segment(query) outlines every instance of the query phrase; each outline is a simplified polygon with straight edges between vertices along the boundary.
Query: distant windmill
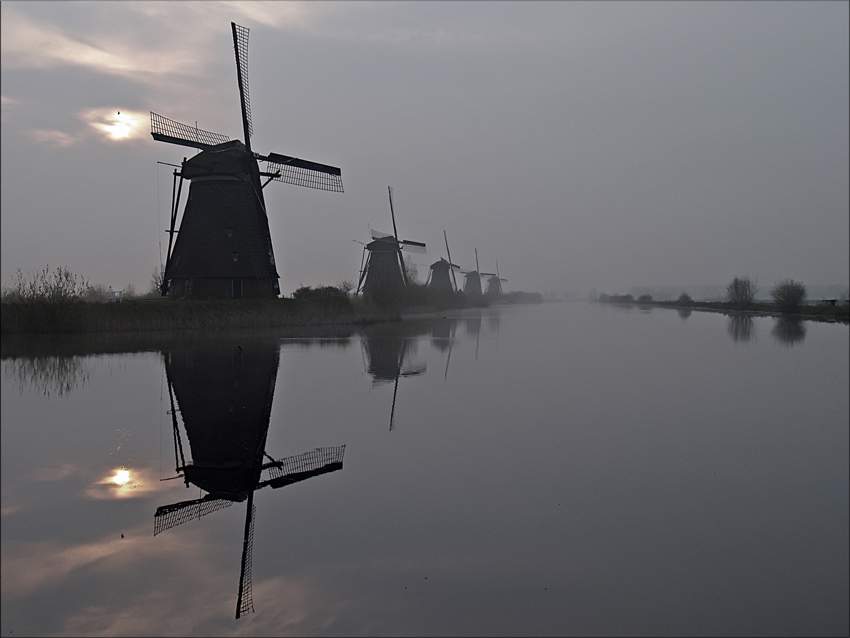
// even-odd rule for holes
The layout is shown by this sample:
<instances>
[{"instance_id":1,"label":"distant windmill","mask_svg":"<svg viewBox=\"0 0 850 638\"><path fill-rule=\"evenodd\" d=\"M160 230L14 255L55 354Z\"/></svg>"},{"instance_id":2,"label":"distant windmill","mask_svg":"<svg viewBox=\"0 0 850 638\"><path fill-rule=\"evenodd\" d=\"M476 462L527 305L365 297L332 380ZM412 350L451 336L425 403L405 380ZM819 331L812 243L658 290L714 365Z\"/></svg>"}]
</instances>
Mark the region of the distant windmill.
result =
<instances>
[{"instance_id":1,"label":"distant windmill","mask_svg":"<svg viewBox=\"0 0 850 638\"><path fill-rule=\"evenodd\" d=\"M336 192L343 192L340 168L275 153L260 155L251 150L252 128L247 70L248 28L231 23L241 107L244 142L177 122L151 112L151 134L155 140L200 149L200 153L189 159L184 158L180 171L175 170L168 247L161 294L177 298L218 298L273 297L280 293L263 189L271 180ZM179 231L175 229L183 180L190 180L189 194ZM266 162L265 170L260 170L258 161Z\"/></svg>"},{"instance_id":2,"label":"distant windmill","mask_svg":"<svg viewBox=\"0 0 850 638\"><path fill-rule=\"evenodd\" d=\"M214 349L192 346L176 348L165 354L165 365L171 409L176 471L188 488L190 483L207 492L203 497L162 506L154 514L154 535L238 502L247 502L236 613L236 619L253 610L251 573L255 508L253 501L254 492L268 486L274 489L341 469L345 447L319 448L303 454L276 460L265 452L275 382L279 361L279 351L274 344L242 341L235 350L232 343L221 343ZM176 415L179 411L191 451L191 462L185 459L183 440Z\"/></svg>"},{"instance_id":3,"label":"distant windmill","mask_svg":"<svg viewBox=\"0 0 850 638\"><path fill-rule=\"evenodd\" d=\"M482 276L486 274L488 275L487 284L485 295L492 298L496 298L501 297L503 293L502 289L501 282L507 282L508 280L499 276L498 265L498 261L496 261L496 274L482 273Z\"/></svg>"},{"instance_id":4,"label":"distant windmill","mask_svg":"<svg viewBox=\"0 0 850 638\"><path fill-rule=\"evenodd\" d=\"M465 275L464 288L463 292L467 295L482 295L481 280L481 273L479 272L479 268L477 248L476 247L475 252L476 269L473 271L461 271Z\"/></svg>"},{"instance_id":5,"label":"distant windmill","mask_svg":"<svg viewBox=\"0 0 850 638\"><path fill-rule=\"evenodd\" d=\"M393 235L371 230L372 241L364 246L364 250L368 255L364 266L361 271L358 284L357 293L361 292L366 296L375 299L380 299L391 293L409 285L408 275L401 250L411 252L426 253L426 243L407 240L399 240L394 213L392 195L392 187L388 187L390 208L393 226Z\"/></svg>"},{"instance_id":6,"label":"distant windmill","mask_svg":"<svg viewBox=\"0 0 850 638\"><path fill-rule=\"evenodd\" d=\"M447 253L449 260L441 258L430 266L428 279L426 285L430 288L437 290L453 291L457 290L457 285L454 270L461 268L451 262L451 259L445 229L444 231L444 238L446 243ZM454 282L454 287L451 283ZM451 279L449 274L451 272Z\"/></svg>"}]
</instances>

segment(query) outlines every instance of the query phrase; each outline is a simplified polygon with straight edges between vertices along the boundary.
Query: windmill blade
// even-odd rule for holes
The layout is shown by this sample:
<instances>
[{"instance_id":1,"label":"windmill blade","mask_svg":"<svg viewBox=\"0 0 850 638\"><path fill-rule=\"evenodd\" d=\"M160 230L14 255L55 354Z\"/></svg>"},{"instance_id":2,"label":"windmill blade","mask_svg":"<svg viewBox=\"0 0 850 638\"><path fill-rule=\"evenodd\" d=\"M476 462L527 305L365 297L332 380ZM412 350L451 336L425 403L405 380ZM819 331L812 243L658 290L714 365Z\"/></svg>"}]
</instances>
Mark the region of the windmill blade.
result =
<instances>
[{"instance_id":1,"label":"windmill blade","mask_svg":"<svg viewBox=\"0 0 850 638\"><path fill-rule=\"evenodd\" d=\"M251 153L250 140L253 133L251 119L247 63L249 29L231 22L236 62L243 124L244 140L247 151Z\"/></svg>"},{"instance_id":2,"label":"windmill blade","mask_svg":"<svg viewBox=\"0 0 850 638\"><path fill-rule=\"evenodd\" d=\"M266 156L256 156L260 160L266 162L266 174L274 175L273 180L290 184L334 192L343 192L343 188L340 168L275 153L271 153Z\"/></svg>"},{"instance_id":3,"label":"windmill blade","mask_svg":"<svg viewBox=\"0 0 850 638\"><path fill-rule=\"evenodd\" d=\"M381 239L391 237L394 235L388 233L384 233L370 228L370 235L373 240Z\"/></svg>"},{"instance_id":4,"label":"windmill blade","mask_svg":"<svg viewBox=\"0 0 850 638\"><path fill-rule=\"evenodd\" d=\"M251 577L252 555L253 535L255 512L255 507L253 503L253 492L251 492L248 498L241 564L239 588L237 601L236 616L237 620L240 616L254 611L252 595L252 581Z\"/></svg>"},{"instance_id":5,"label":"windmill blade","mask_svg":"<svg viewBox=\"0 0 850 638\"><path fill-rule=\"evenodd\" d=\"M403 377L414 376L418 376L425 373L427 370L427 364L416 364L412 365L408 365L401 369L398 376Z\"/></svg>"},{"instance_id":6,"label":"windmill blade","mask_svg":"<svg viewBox=\"0 0 850 638\"><path fill-rule=\"evenodd\" d=\"M197 519L203 516L233 504L230 500L212 497L208 495L203 498L189 501L185 501L159 507L154 515L155 523L154 536L166 530L193 519Z\"/></svg>"},{"instance_id":7,"label":"windmill blade","mask_svg":"<svg viewBox=\"0 0 850 638\"><path fill-rule=\"evenodd\" d=\"M295 456L264 464L262 470L268 470L269 479L258 484L257 490L268 485L275 489L316 476L342 469L345 445L327 448L317 448L311 451Z\"/></svg>"},{"instance_id":8,"label":"windmill blade","mask_svg":"<svg viewBox=\"0 0 850 638\"><path fill-rule=\"evenodd\" d=\"M154 140L205 150L226 142L230 141L229 137L180 123L150 111L151 133Z\"/></svg>"},{"instance_id":9,"label":"windmill blade","mask_svg":"<svg viewBox=\"0 0 850 638\"><path fill-rule=\"evenodd\" d=\"M410 252L415 253L419 253L423 254L427 252L425 243L408 240L401 240L400 245L401 249Z\"/></svg>"},{"instance_id":10,"label":"windmill blade","mask_svg":"<svg viewBox=\"0 0 850 638\"><path fill-rule=\"evenodd\" d=\"M399 242L396 223L394 214L393 201L392 197L393 191L392 187L388 186L389 203L390 207L395 240L396 240L398 257L401 269L403 280L405 287L409 286L409 282L403 256L401 254L401 246Z\"/></svg>"},{"instance_id":11,"label":"windmill blade","mask_svg":"<svg viewBox=\"0 0 850 638\"><path fill-rule=\"evenodd\" d=\"M484 277L495 277L496 275L496 273L479 272L479 276Z\"/></svg>"},{"instance_id":12,"label":"windmill blade","mask_svg":"<svg viewBox=\"0 0 850 638\"><path fill-rule=\"evenodd\" d=\"M444 238L446 246L448 259L452 267L450 270L454 284L455 290L456 292L458 288L457 283L454 271L454 269L460 267L453 265L448 244L447 239L446 231L444 229Z\"/></svg>"}]
</instances>

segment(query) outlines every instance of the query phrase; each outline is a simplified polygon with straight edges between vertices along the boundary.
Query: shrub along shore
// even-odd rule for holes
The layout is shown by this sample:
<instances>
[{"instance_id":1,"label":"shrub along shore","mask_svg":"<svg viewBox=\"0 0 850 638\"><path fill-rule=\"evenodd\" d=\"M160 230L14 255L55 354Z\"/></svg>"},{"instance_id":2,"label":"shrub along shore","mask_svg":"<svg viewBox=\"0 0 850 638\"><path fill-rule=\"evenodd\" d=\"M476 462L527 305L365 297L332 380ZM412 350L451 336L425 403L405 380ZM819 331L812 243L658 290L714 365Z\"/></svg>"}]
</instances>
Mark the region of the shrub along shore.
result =
<instances>
[{"instance_id":1,"label":"shrub along shore","mask_svg":"<svg viewBox=\"0 0 850 638\"><path fill-rule=\"evenodd\" d=\"M606 296L597 300L601 303L625 304L640 307L660 307L715 312L726 314L747 314L761 316L786 317L826 322L835 322L850 323L850 306L846 304L833 306L826 304L803 305L790 312L781 309L778 304L767 302L752 302L745 308L738 308L733 302L713 301L656 301L649 299L634 299L630 294L621 296Z\"/></svg>"}]
</instances>

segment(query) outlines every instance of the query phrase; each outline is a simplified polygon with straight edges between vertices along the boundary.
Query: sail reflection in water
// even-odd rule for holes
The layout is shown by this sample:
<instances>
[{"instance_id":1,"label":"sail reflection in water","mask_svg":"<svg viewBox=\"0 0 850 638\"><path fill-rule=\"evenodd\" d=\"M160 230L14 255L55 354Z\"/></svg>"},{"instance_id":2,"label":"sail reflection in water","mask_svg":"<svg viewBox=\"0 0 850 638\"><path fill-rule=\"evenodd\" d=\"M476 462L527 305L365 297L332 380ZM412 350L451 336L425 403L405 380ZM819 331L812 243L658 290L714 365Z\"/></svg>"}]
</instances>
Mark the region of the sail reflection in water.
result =
<instances>
[{"instance_id":1,"label":"sail reflection in water","mask_svg":"<svg viewBox=\"0 0 850 638\"><path fill-rule=\"evenodd\" d=\"M251 574L253 531L255 511L253 492L268 486L274 489L342 468L345 446L322 448L278 460L266 453L266 444L279 361L279 347L277 343L254 339L218 340L214 345L202 344L176 348L164 353L166 375L170 401L177 476L207 492L202 498L159 506L154 516L154 535L236 503L246 502L246 509L236 618L253 610ZM192 458L188 462L177 416L179 412Z\"/></svg>"}]
</instances>

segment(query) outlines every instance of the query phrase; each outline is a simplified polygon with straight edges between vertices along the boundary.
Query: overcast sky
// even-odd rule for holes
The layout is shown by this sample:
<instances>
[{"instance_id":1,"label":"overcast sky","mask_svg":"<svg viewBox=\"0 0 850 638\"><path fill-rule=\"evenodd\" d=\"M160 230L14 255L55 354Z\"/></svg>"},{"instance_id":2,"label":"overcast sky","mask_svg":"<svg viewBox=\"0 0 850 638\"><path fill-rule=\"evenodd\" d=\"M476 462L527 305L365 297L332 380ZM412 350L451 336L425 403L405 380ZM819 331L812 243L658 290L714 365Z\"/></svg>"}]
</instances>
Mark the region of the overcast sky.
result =
<instances>
[{"instance_id":1,"label":"overcast sky","mask_svg":"<svg viewBox=\"0 0 850 638\"><path fill-rule=\"evenodd\" d=\"M165 250L173 169L156 161L176 163L194 150L154 141L150 136L149 111L241 140L242 130L230 20L250 29L248 62L255 151L283 153L342 168L343 195L272 182L265 190L282 292L356 278L369 227L392 233L386 186L392 185L399 236L428 243L428 255L413 255L424 279L428 264L446 254L442 231L446 229L453 261L473 269L477 247L483 271L499 268L509 290L619 293L635 286L721 285L738 275L750 275L764 287L789 276L810 285L848 283L848 143L848 17L848 2L20 2L2 1L2 285L9 285L15 272L62 265L98 284L144 291Z\"/></svg>"}]
</instances>

